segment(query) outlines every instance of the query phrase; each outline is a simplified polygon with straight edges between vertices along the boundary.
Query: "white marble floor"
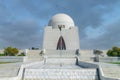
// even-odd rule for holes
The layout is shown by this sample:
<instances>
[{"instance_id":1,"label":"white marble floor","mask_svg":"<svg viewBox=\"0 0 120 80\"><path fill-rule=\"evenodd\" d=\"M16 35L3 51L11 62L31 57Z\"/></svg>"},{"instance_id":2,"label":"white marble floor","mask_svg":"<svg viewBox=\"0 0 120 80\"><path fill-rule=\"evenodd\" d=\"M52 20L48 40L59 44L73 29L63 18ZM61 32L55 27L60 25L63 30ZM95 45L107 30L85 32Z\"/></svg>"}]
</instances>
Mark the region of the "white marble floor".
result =
<instances>
[{"instance_id":1,"label":"white marble floor","mask_svg":"<svg viewBox=\"0 0 120 80\"><path fill-rule=\"evenodd\" d=\"M40 65L39 64L32 66L31 66L27 68L40 69L81 69L83 68L74 64L45 64L41 65L40 63Z\"/></svg>"}]
</instances>

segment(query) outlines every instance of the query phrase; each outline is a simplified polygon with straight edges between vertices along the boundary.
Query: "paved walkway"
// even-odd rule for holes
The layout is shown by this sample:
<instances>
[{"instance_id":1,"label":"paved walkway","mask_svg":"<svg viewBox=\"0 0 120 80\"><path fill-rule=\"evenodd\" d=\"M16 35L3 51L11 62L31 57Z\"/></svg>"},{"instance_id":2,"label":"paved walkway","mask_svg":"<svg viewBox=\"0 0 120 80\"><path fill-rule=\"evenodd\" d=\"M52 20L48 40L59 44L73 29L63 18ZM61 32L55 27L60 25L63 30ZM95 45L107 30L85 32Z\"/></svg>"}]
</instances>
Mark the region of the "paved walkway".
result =
<instances>
[{"instance_id":1,"label":"paved walkway","mask_svg":"<svg viewBox=\"0 0 120 80\"><path fill-rule=\"evenodd\" d=\"M0 64L0 77L10 77L17 76L19 70L22 63L8 63L6 64Z\"/></svg>"}]
</instances>

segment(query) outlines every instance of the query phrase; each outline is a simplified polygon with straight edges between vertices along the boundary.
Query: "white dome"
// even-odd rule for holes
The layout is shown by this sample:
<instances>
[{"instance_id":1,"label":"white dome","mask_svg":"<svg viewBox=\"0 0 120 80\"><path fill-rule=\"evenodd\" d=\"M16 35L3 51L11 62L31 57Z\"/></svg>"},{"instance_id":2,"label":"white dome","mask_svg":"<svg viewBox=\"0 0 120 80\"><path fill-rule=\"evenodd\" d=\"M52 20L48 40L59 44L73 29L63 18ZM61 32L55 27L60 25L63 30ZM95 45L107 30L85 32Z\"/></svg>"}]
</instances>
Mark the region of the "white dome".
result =
<instances>
[{"instance_id":1,"label":"white dome","mask_svg":"<svg viewBox=\"0 0 120 80\"><path fill-rule=\"evenodd\" d=\"M48 26L52 26L52 28L58 28L58 26L62 26L66 29L69 29L70 27L74 27L74 22L71 17L65 14L57 14L53 16L50 20Z\"/></svg>"}]
</instances>

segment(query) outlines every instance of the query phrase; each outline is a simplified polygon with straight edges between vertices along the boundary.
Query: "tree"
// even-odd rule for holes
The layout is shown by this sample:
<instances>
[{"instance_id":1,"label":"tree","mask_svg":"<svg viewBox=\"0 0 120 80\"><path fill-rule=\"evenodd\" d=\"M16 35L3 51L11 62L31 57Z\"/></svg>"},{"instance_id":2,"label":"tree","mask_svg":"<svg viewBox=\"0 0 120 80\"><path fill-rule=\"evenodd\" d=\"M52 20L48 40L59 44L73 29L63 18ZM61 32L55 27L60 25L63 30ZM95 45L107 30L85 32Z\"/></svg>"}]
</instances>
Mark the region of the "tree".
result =
<instances>
[{"instance_id":1,"label":"tree","mask_svg":"<svg viewBox=\"0 0 120 80\"><path fill-rule=\"evenodd\" d=\"M107 53L108 56L112 56L112 50L108 50Z\"/></svg>"},{"instance_id":2,"label":"tree","mask_svg":"<svg viewBox=\"0 0 120 80\"><path fill-rule=\"evenodd\" d=\"M16 48L8 47L4 49L4 54L7 56L14 56L18 54L19 50Z\"/></svg>"},{"instance_id":3,"label":"tree","mask_svg":"<svg viewBox=\"0 0 120 80\"><path fill-rule=\"evenodd\" d=\"M113 49L108 50L107 53L108 56L116 57L120 57L120 48L115 46L113 47L111 48Z\"/></svg>"},{"instance_id":4,"label":"tree","mask_svg":"<svg viewBox=\"0 0 120 80\"><path fill-rule=\"evenodd\" d=\"M98 50L94 50L94 54L97 55L101 55L102 56L103 51Z\"/></svg>"},{"instance_id":5,"label":"tree","mask_svg":"<svg viewBox=\"0 0 120 80\"><path fill-rule=\"evenodd\" d=\"M25 56L25 53L23 52L20 54L16 56Z\"/></svg>"},{"instance_id":6,"label":"tree","mask_svg":"<svg viewBox=\"0 0 120 80\"><path fill-rule=\"evenodd\" d=\"M118 52L114 52L113 50L112 55L113 56L117 57L118 56Z\"/></svg>"},{"instance_id":7,"label":"tree","mask_svg":"<svg viewBox=\"0 0 120 80\"><path fill-rule=\"evenodd\" d=\"M120 50L118 53L118 57L120 57Z\"/></svg>"},{"instance_id":8,"label":"tree","mask_svg":"<svg viewBox=\"0 0 120 80\"><path fill-rule=\"evenodd\" d=\"M33 50L35 50L35 47L30 48Z\"/></svg>"},{"instance_id":9,"label":"tree","mask_svg":"<svg viewBox=\"0 0 120 80\"><path fill-rule=\"evenodd\" d=\"M114 46L112 49L113 51L118 52L120 49L118 47Z\"/></svg>"},{"instance_id":10,"label":"tree","mask_svg":"<svg viewBox=\"0 0 120 80\"><path fill-rule=\"evenodd\" d=\"M40 48L33 47L30 49L34 50L38 50Z\"/></svg>"}]
</instances>

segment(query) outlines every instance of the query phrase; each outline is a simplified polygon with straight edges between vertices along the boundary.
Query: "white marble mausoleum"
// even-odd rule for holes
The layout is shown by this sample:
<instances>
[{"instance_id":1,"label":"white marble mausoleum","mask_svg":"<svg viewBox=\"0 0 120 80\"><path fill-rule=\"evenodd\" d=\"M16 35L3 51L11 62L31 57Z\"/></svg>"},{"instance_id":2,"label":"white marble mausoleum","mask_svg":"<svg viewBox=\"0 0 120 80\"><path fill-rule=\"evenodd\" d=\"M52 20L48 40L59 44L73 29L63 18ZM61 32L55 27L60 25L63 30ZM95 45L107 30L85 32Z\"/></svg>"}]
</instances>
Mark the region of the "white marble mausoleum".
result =
<instances>
[{"instance_id":1,"label":"white marble mausoleum","mask_svg":"<svg viewBox=\"0 0 120 80\"><path fill-rule=\"evenodd\" d=\"M44 30L43 41L43 49L37 50L20 50L20 52L24 52L23 51L27 54L26 55L25 57L11 56L4 56L0 57L0 61L3 62L11 62L7 64L0 64L0 80L120 80L120 66L116 64L117 65L110 64L107 62L112 61L119 61L119 58L110 58L105 55L103 56L105 57L98 56L96 57L94 53L93 55L93 50L81 50L80 47L80 43L78 31L78 27L75 24L72 18L66 14L65 14L62 13L54 15L50 20L49 19L48 26L46 26ZM106 50L103 50L104 53L106 53ZM0 53L4 51L0 50ZM99 61L94 61L97 59Z\"/></svg>"}]
</instances>

